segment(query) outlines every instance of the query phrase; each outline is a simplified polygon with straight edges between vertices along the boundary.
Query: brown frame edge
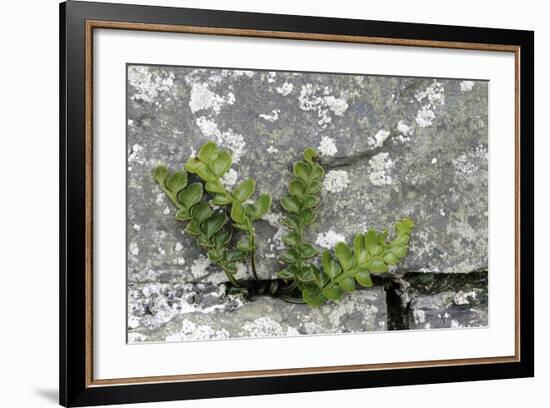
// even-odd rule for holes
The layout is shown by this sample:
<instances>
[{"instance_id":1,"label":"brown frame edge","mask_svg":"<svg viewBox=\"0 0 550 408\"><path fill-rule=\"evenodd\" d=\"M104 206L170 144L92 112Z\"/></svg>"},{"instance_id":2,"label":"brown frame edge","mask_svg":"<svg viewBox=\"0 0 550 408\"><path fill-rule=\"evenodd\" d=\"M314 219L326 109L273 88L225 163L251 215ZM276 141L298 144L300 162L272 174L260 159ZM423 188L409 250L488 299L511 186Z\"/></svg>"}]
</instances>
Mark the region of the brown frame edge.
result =
<instances>
[{"instance_id":1,"label":"brown frame edge","mask_svg":"<svg viewBox=\"0 0 550 408\"><path fill-rule=\"evenodd\" d=\"M520 46L510 45L401 39L378 37L342 35L223 28L123 22L115 21L87 20L85 28L86 106L85 113L86 121L85 144L86 194L86 231L85 238L86 258L85 265L86 307L85 388L106 386L216 380L329 373L418 368L480 364L512 363L521 361L520 346L520 199ZM266 38L387 45L506 52L513 52L515 60L515 257L515 351L514 356L488 357L388 363L279 369L207 373L163 376L117 378L113 379L93 379L93 372L93 33L93 29L114 29L138 31L162 32Z\"/></svg>"}]
</instances>

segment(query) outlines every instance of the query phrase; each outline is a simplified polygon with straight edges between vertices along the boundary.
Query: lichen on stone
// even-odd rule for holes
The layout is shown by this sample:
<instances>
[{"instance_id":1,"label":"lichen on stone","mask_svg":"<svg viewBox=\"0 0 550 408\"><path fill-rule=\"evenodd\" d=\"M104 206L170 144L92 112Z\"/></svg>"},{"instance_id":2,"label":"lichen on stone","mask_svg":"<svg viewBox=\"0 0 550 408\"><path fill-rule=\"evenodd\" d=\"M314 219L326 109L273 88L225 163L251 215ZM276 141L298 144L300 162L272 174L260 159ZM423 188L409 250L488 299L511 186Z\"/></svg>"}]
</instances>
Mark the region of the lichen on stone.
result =
<instances>
[{"instance_id":1,"label":"lichen on stone","mask_svg":"<svg viewBox=\"0 0 550 408\"><path fill-rule=\"evenodd\" d=\"M338 151L338 150L335 143L333 139L327 136L323 136L320 144L318 150L321 155L326 156L334 156Z\"/></svg>"},{"instance_id":2,"label":"lichen on stone","mask_svg":"<svg viewBox=\"0 0 550 408\"><path fill-rule=\"evenodd\" d=\"M160 71L152 69L148 66L129 65L128 68L128 83L135 89L135 93L131 97L131 99L151 103L161 104L157 99L161 93L172 91L174 84L174 74L170 71Z\"/></svg>"},{"instance_id":3,"label":"lichen on stone","mask_svg":"<svg viewBox=\"0 0 550 408\"><path fill-rule=\"evenodd\" d=\"M282 86L276 88L276 91L283 96L287 96L288 95L292 92L294 88L293 84L289 82L285 82L285 83L281 85Z\"/></svg>"},{"instance_id":4,"label":"lichen on stone","mask_svg":"<svg viewBox=\"0 0 550 408\"><path fill-rule=\"evenodd\" d=\"M388 185L392 184L392 178L390 172L394 165L394 163L387 152L381 152L374 156L369 163L370 170L368 178L373 185L379 186Z\"/></svg>"},{"instance_id":5,"label":"lichen on stone","mask_svg":"<svg viewBox=\"0 0 550 408\"><path fill-rule=\"evenodd\" d=\"M472 90L475 84L475 82L473 81L463 81L461 82L460 83L460 88L462 92L468 92Z\"/></svg>"},{"instance_id":6,"label":"lichen on stone","mask_svg":"<svg viewBox=\"0 0 550 408\"><path fill-rule=\"evenodd\" d=\"M274 198L272 210L258 222L258 269L261 279L273 279L280 268L279 257L285 249L282 239L288 232L281 221L282 209L278 200L286 194L292 163L308 145L317 148L327 176L323 185L317 219L306 236L316 247L329 249L342 240L351 245L354 234L373 228L381 229L394 223L397 216L409 216L418 223L406 260L390 273L392 283L401 275L415 287L395 298L409 306L402 328L426 329L480 327L488 324L487 282L452 279L442 287L430 287L430 291L419 290L410 274L417 273L425 277L488 274L488 85L486 81L294 72L265 71L136 65L128 65L127 144L128 342L222 339L248 336L243 327L263 317L275 321L283 333L309 334L387 330L394 327L394 311L387 311L386 293L378 280L372 289L353 292L347 305L328 304L314 311L263 296L250 299L211 288L228 282L223 273L213 266L173 219L175 210L151 179L151 170L161 162L173 169L181 168L183 159L195 155L202 144L209 139L232 152L235 167L222 180L230 188L248 177L257 178L258 190L269 192ZM239 264L238 276L245 280L251 277L250 269Z\"/></svg>"},{"instance_id":7,"label":"lichen on stone","mask_svg":"<svg viewBox=\"0 0 550 408\"><path fill-rule=\"evenodd\" d=\"M321 233L317 235L315 242L319 247L327 249L332 249L339 242L345 242L345 236L332 230L330 230L325 233Z\"/></svg>"},{"instance_id":8,"label":"lichen on stone","mask_svg":"<svg viewBox=\"0 0 550 408\"><path fill-rule=\"evenodd\" d=\"M331 193L337 193L342 191L348 186L349 180L349 176L347 171L343 170L330 170L326 175L323 184L324 191Z\"/></svg>"}]
</instances>

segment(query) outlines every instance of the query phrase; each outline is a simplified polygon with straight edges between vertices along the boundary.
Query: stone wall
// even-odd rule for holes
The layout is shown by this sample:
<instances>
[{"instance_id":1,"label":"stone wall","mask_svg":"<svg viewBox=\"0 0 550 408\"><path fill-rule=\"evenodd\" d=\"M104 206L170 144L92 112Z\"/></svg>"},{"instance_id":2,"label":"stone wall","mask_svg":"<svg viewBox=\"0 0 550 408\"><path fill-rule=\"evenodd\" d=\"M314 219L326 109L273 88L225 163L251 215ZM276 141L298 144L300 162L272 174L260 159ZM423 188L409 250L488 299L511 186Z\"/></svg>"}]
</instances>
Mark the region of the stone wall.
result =
<instances>
[{"instance_id":1,"label":"stone wall","mask_svg":"<svg viewBox=\"0 0 550 408\"><path fill-rule=\"evenodd\" d=\"M128 70L128 186L128 311L129 341L190 340L247 336L289 335L379 330L487 326L488 212L488 82L482 81L350 75L185 68L129 65ZM270 214L257 223L258 245L258 269L261 279L272 279L280 268L278 261L284 228L280 221L283 211L277 200L284 195L292 166L307 146L316 148L327 171L317 220L308 232L308 239L320 248L329 248L342 239L351 244L354 235L371 227L383 229L406 215L416 222L408 257L394 270L375 279L375 287L355 292L337 304L328 304L313 310L304 305L293 305L265 296L249 299L225 291L225 275L214 267L174 219L174 208L151 178L152 169L161 162L176 170L208 139L233 152L235 164L223 181L230 187L250 176L257 180L257 191L270 193L275 199ZM240 266L238 277L244 279L252 276L246 266Z\"/></svg>"}]
</instances>

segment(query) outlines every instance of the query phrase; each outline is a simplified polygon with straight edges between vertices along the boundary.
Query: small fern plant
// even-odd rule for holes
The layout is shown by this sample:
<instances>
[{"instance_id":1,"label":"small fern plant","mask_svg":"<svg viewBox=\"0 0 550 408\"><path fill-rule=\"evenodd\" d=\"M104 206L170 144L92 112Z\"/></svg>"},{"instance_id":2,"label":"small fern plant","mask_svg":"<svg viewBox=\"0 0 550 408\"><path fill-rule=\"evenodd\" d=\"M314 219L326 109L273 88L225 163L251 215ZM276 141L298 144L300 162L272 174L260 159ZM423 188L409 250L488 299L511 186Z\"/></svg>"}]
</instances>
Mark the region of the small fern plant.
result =
<instances>
[{"instance_id":1,"label":"small fern plant","mask_svg":"<svg viewBox=\"0 0 550 408\"><path fill-rule=\"evenodd\" d=\"M231 153L219 149L214 142L208 142L200 148L197 157L192 158L185 164L185 168L171 174L163 164L154 169L154 178L168 197L178 209L175 216L176 220L187 224L185 231L195 238L200 247L206 250L208 258L222 269L231 283L237 287L243 287L235 278L238 262L250 256L254 277L258 279L255 264L255 232L253 224L267 213L271 205L271 198L269 194L262 194L255 201L247 202L255 192L255 179L246 179L232 191L226 190L220 179L230 168L232 164ZM232 239L235 229L243 231L245 236L235 243ZM188 185L188 173L196 175L198 180ZM210 201L208 195L213 196Z\"/></svg>"},{"instance_id":2,"label":"small fern plant","mask_svg":"<svg viewBox=\"0 0 550 408\"><path fill-rule=\"evenodd\" d=\"M344 242L337 243L332 251L324 250L319 261L319 251L311 243L305 242L305 229L315 221L325 172L314 149L308 148L304 151L303 159L293 165L293 177L288 184L288 194L280 202L287 213L283 221L289 231L282 239L287 249L280 257L281 263L286 266L277 273L278 280L260 280L257 273L255 256L256 238L254 223L262 218L270 209L272 201L270 194L261 194L253 201L256 184L255 180L250 178L242 182L234 190L228 190L221 181L232 165L232 156L228 151L221 149L213 142L209 141L201 147L196 157L190 158L182 169L172 173L162 164L154 169L154 178L164 192L176 207L176 220L186 224L185 231L196 239L198 245L206 251L209 259L223 270L234 288L252 295L265 293L293 303L306 303L313 307L320 306L328 300L339 301L344 293L354 291L357 283L364 287L372 287L371 273L386 273L390 265L396 265L407 255L409 239L415 223L407 217L396 223L394 238L389 241L387 229L380 233L372 229L363 234L356 234L352 249ZM238 262L244 262L248 257L253 275L253 281L238 281L235 276Z\"/></svg>"},{"instance_id":3,"label":"small fern plant","mask_svg":"<svg viewBox=\"0 0 550 408\"><path fill-rule=\"evenodd\" d=\"M323 250L319 267L312 259L318 255L318 251L311 244L304 242L304 228L315 221L315 209L319 202L318 194L321 189L324 171L313 148L309 148L304 151L303 159L293 165L293 176L288 186L288 195L281 200L281 204L288 214L283 221L291 232L282 238L288 250L281 255L280 259L287 267L278 272L278 276L287 281L291 281L301 292L303 301L312 306L319 306L328 300L339 301L344 293L354 291L357 283L364 287L372 287L371 273L386 273L389 266L398 264L407 254L410 235L414 225L412 219L404 218L395 224L396 235L393 240L388 240L388 229L380 233L371 228L366 234L356 234L352 249L344 242L337 243L333 251Z\"/></svg>"}]
</instances>

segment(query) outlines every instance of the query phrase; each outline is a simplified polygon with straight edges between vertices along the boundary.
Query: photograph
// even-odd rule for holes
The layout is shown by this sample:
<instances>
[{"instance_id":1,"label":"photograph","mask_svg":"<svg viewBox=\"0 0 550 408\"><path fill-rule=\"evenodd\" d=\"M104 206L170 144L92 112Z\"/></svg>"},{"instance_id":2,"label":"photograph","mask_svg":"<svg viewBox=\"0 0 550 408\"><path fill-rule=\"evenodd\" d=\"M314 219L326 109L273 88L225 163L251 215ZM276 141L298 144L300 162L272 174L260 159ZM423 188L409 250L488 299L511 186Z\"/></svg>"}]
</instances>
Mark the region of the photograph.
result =
<instances>
[{"instance_id":1,"label":"photograph","mask_svg":"<svg viewBox=\"0 0 550 408\"><path fill-rule=\"evenodd\" d=\"M155 65L132 61L126 63L126 215L127 343L204 341L242 338L342 334L412 330L481 329L490 327L488 258L489 81L481 78L446 78L270 70L236 67Z\"/></svg>"},{"instance_id":2,"label":"photograph","mask_svg":"<svg viewBox=\"0 0 550 408\"><path fill-rule=\"evenodd\" d=\"M550 227L549 150L546 89L550 91L550 26L543 2L462 2L452 9L442 1L338 2L282 0L31 0L2 3L2 36L0 149L2 174L2 334L0 338L0 408L97 407L176 408L353 408L374 407L435 408L536 408L546 405L550 380L550 328L547 309L550 274L546 257Z\"/></svg>"}]
</instances>

